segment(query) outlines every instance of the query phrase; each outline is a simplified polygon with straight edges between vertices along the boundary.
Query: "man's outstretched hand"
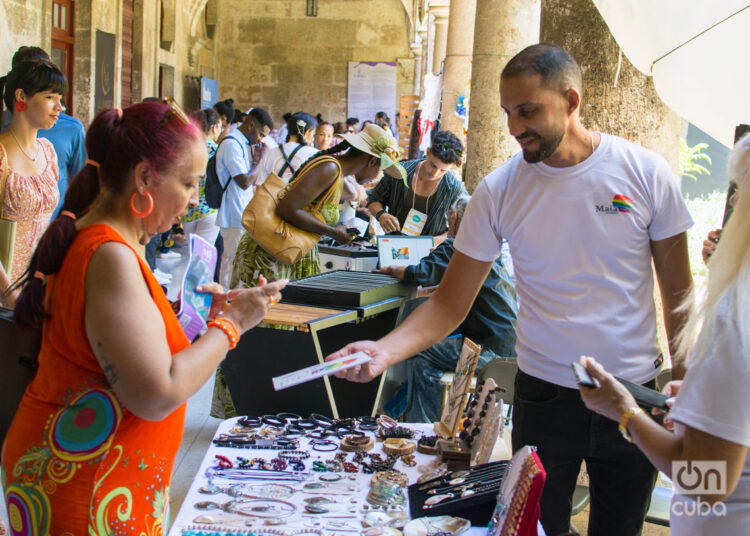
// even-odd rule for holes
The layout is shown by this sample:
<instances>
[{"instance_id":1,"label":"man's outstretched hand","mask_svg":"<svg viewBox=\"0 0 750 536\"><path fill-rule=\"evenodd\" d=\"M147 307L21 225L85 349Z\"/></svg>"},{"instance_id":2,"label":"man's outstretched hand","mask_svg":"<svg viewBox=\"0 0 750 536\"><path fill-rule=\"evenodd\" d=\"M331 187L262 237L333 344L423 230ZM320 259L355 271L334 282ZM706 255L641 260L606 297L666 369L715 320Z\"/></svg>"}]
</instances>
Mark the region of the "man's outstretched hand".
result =
<instances>
[{"instance_id":1,"label":"man's outstretched hand","mask_svg":"<svg viewBox=\"0 0 750 536\"><path fill-rule=\"evenodd\" d=\"M325 357L326 362L327 361L343 357L361 351L372 357L372 361L364 364L353 367L335 374L336 377L349 380L353 382L366 383L371 381L383 373L390 365L390 357L387 352L376 341L357 341L349 344L340 350Z\"/></svg>"}]
</instances>

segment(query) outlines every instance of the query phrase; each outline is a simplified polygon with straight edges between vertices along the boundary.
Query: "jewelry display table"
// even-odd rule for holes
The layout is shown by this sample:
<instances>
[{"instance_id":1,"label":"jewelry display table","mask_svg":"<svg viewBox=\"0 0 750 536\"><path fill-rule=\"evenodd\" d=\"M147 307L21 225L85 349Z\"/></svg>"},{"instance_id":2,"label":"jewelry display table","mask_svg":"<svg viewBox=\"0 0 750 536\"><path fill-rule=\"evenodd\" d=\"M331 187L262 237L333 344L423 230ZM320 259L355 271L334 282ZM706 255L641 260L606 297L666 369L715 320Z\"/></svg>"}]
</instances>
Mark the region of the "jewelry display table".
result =
<instances>
[{"instance_id":1,"label":"jewelry display table","mask_svg":"<svg viewBox=\"0 0 750 536\"><path fill-rule=\"evenodd\" d=\"M333 536L358 535L362 529L361 522L367 513L373 511L366 499L370 489L371 474L364 474L361 469L356 473L313 472L311 468L317 460L332 460L339 450L319 451L310 449L310 439L301 437L299 451L310 452L310 457L305 459L304 481L231 480L223 477L213 477L210 488L206 472L217 465L217 455L222 456L236 467L238 456L250 460L260 457L269 460L278 456L279 450L219 447L212 443L205 455L170 531L169 536L181 536L201 531L207 534L233 531L237 534L306 534ZM281 485L294 487L295 491L282 499L253 503L252 499L231 496L225 492L231 485L248 484L257 493L264 484L276 484L275 488L282 489ZM354 486L356 490L347 495L326 495L336 503L326 506L329 512L307 513L305 500L341 486ZM400 458L392 468L406 474L410 483L414 483L420 475L420 470L436 457L416 452L414 456L415 466L410 468ZM222 421L216 432L215 439L229 433L241 418L234 418ZM403 424L418 434L432 435L432 424ZM461 534L469 536L487 535L487 528L473 527ZM322 491L304 491L304 486L311 483L321 485ZM283 524L266 524L266 519L278 514ZM382 453L383 442L376 442L372 452ZM220 508L235 500L239 506ZM240 471L224 474L238 478ZM403 510L408 515L408 498ZM375 432L366 432L370 437ZM340 442L334 436L335 444ZM353 454L347 453L349 460ZM211 495L205 491L215 491Z\"/></svg>"},{"instance_id":2,"label":"jewelry display table","mask_svg":"<svg viewBox=\"0 0 750 536\"><path fill-rule=\"evenodd\" d=\"M235 349L229 352L221 366L235 406L239 414L268 414L289 411L301 414L319 413L336 418L375 415L386 374L367 384L354 383L332 377L326 377L276 392L270 379L323 361L325 356L354 341L378 339L395 328L403 307L404 297L392 297L366 306L329 308L300 304L280 303L271 308L264 320L264 324L282 325L282 329L273 329L262 324L245 333Z\"/></svg>"}]
</instances>

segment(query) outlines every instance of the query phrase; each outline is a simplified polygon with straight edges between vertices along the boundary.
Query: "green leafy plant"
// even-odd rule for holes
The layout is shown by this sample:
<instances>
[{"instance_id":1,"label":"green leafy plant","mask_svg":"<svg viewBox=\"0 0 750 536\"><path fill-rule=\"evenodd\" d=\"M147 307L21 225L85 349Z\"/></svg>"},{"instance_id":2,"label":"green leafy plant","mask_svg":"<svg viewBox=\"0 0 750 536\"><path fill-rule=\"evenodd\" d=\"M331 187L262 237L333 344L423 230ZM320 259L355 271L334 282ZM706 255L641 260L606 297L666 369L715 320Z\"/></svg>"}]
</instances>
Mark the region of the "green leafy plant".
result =
<instances>
[{"instance_id":1,"label":"green leafy plant","mask_svg":"<svg viewBox=\"0 0 750 536\"><path fill-rule=\"evenodd\" d=\"M711 175L710 170L699 163L699 161L703 161L711 165L711 157L702 151L710 146L705 143L699 143L691 147L687 145L686 139L681 138L680 140L679 163L678 161L680 175L689 177L696 181L698 180L696 175Z\"/></svg>"}]
</instances>

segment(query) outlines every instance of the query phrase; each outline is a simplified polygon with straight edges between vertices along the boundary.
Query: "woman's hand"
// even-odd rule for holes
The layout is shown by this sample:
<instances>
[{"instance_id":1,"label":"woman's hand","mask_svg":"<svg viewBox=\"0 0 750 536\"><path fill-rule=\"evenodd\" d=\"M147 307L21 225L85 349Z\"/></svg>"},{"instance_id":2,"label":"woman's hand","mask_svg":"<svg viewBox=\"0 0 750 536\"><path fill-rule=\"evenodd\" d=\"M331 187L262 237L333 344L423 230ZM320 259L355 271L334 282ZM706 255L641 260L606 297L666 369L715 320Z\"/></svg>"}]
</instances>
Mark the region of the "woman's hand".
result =
<instances>
[{"instance_id":1,"label":"woman's hand","mask_svg":"<svg viewBox=\"0 0 750 536\"><path fill-rule=\"evenodd\" d=\"M662 393L669 397L666 401L667 406L671 409L674 403L676 396L680 389L682 384L682 380L669 381L662 390ZM668 413L666 413L663 420L662 424L664 428L671 432L674 432L674 423L670 418ZM665 412L657 408L652 409L652 415L657 415Z\"/></svg>"},{"instance_id":2,"label":"woman's hand","mask_svg":"<svg viewBox=\"0 0 750 536\"><path fill-rule=\"evenodd\" d=\"M269 309L281 299L281 290L288 284L288 279L283 279L268 283L260 283L256 287L232 290L227 293L225 305L222 315L228 318L234 322L240 335L262 322Z\"/></svg>"},{"instance_id":3,"label":"woman's hand","mask_svg":"<svg viewBox=\"0 0 750 536\"><path fill-rule=\"evenodd\" d=\"M334 232L332 236L337 243L345 245L351 243L356 236L357 235L351 234L347 231L347 227L343 225L339 225L334 228Z\"/></svg>"},{"instance_id":4,"label":"woman's hand","mask_svg":"<svg viewBox=\"0 0 750 536\"><path fill-rule=\"evenodd\" d=\"M703 241L702 257L705 264L716 249L721 232L721 229L716 229L709 232L706 240Z\"/></svg>"},{"instance_id":5,"label":"woman's hand","mask_svg":"<svg viewBox=\"0 0 750 536\"><path fill-rule=\"evenodd\" d=\"M389 233L393 232L400 231L400 226L398 218L386 212L383 212L378 219L378 223L380 224L382 228L385 233Z\"/></svg>"},{"instance_id":6,"label":"woman's hand","mask_svg":"<svg viewBox=\"0 0 750 536\"><path fill-rule=\"evenodd\" d=\"M618 422L628 409L637 405L636 401L627 389L609 373L592 357L580 356L579 363L584 366L592 378L598 380L600 388L590 388L579 386L581 397L587 408L612 420Z\"/></svg>"},{"instance_id":7,"label":"woman's hand","mask_svg":"<svg viewBox=\"0 0 750 536\"><path fill-rule=\"evenodd\" d=\"M227 300L227 295L222 285L216 282L212 282L202 285L198 285L195 289L196 292L212 294L212 298L211 307L207 319L212 320L216 318L222 311Z\"/></svg>"},{"instance_id":8,"label":"woman's hand","mask_svg":"<svg viewBox=\"0 0 750 536\"><path fill-rule=\"evenodd\" d=\"M326 357L325 360L328 361L346 356L360 351L365 353L372 357L372 361L348 369L335 374L336 377L349 380L353 382L366 383L371 381L385 371L390 365L390 357L386 351L375 341L359 341L349 344L340 350Z\"/></svg>"}]
</instances>

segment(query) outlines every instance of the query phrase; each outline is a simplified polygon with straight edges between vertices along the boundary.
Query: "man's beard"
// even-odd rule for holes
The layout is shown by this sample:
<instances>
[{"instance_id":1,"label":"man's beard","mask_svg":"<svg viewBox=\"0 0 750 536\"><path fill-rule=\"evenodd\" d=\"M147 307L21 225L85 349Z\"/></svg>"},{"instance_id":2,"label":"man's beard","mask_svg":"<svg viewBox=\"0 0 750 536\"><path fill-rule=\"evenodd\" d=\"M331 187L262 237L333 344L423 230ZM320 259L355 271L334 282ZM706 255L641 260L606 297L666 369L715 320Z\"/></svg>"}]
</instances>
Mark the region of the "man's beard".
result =
<instances>
[{"instance_id":1,"label":"man's beard","mask_svg":"<svg viewBox=\"0 0 750 536\"><path fill-rule=\"evenodd\" d=\"M539 148L534 151L522 150L524 159L527 163L536 163L544 160L550 157L556 151L564 136L564 131L561 130L559 133L555 133L548 136L542 137L535 133L526 132L516 138L531 138L539 140Z\"/></svg>"}]
</instances>

